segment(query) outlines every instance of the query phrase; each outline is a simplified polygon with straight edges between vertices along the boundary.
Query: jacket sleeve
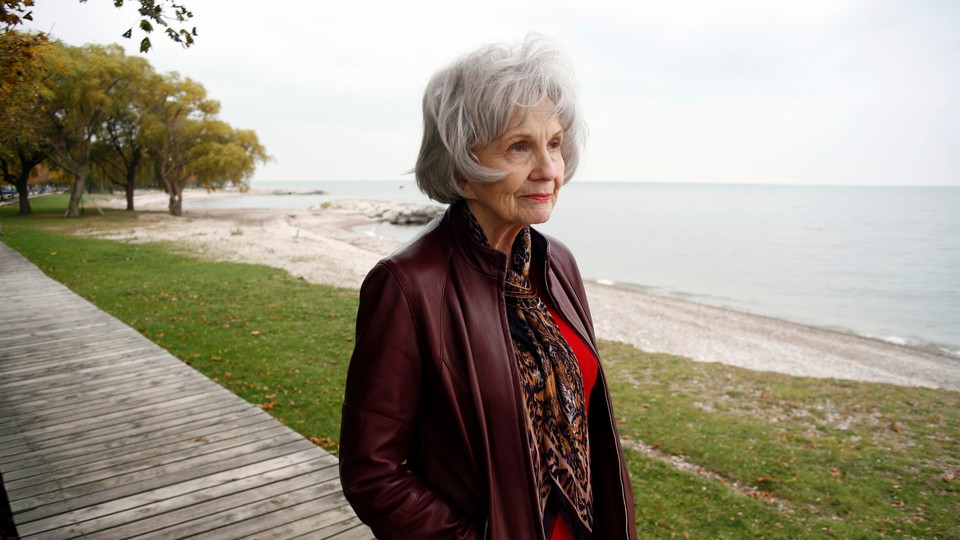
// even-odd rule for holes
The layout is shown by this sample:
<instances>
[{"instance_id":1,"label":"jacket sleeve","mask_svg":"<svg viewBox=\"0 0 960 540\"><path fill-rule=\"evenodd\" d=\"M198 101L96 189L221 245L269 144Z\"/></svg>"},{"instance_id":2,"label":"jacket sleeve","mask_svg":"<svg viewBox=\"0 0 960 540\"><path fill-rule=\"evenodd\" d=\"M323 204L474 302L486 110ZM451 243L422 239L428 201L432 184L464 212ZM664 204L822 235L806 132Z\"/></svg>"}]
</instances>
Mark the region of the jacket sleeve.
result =
<instances>
[{"instance_id":1,"label":"jacket sleeve","mask_svg":"<svg viewBox=\"0 0 960 540\"><path fill-rule=\"evenodd\" d=\"M437 494L407 467L420 404L423 362L416 320L405 291L390 267L381 261L370 273L361 287L355 346L348 372L341 427L340 450L340 475L345 495L362 521L369 525L378 539L472 539L482 537L482 526L464 515Z\"/></svg>"}]
</instances>

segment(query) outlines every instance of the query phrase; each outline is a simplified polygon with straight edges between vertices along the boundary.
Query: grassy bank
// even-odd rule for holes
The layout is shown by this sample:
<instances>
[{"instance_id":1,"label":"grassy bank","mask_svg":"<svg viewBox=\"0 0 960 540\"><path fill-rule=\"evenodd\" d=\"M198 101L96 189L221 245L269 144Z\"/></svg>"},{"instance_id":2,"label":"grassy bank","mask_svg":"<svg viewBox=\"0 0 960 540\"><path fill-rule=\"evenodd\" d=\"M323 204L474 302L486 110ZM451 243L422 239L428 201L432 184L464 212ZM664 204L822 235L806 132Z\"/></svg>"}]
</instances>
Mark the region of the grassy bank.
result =
<instances>
[{"instance_id":1,"label":"grassy bank","mask_svg":"<svg viewBox=\"0 0 960 540\"><path fill-rule=\"evenodd\" d=\"M641 538L960 538L960 393L874 384L808 379L761 373L663 355L649 354L621 344L604 342L601 349L632 471ZM131 225L137 216L118 211L71 220L61 219L65 201L56 197L36 200L34 218L15 218L13 208L2 209L4 241L27 256L45 272L124 321L210 377L330 450L335 450L344 377L352 343L357 292L310 284L263 266L198 261L171 245L118 243L73 235L79 230Z\"/></svg>"}]
</instances>

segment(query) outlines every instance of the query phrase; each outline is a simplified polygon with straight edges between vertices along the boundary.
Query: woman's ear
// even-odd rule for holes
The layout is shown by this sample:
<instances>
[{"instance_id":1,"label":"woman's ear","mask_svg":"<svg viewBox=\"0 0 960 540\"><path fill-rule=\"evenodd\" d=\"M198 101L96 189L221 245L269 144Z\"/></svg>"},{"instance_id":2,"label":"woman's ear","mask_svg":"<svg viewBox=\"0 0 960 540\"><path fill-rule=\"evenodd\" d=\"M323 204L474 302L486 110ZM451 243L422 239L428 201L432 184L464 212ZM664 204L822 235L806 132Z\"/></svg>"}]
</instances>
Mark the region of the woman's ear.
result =
<instances>
[{"instance_id":1,"label":"woman's ear","mask_svg":"<svg viewBox=\"0 0 960 540\"><path fill-rule=\"evenodd\" d=\"M464 199L469 200L476 199L476 194L472 184L458 171L454 171L454 181L458 187Z\"/></svg>"}]
</instances>

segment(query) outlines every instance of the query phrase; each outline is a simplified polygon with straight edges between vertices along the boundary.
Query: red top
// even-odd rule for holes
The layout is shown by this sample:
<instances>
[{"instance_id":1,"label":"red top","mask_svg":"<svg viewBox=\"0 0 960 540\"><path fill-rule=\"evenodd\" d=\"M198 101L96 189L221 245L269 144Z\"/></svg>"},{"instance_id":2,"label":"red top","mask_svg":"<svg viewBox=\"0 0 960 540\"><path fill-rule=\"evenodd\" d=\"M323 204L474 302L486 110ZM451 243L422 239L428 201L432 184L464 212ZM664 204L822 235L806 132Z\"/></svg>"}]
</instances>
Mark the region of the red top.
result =
<instances>
[{"instance_id":1,"label":"red top","mask_svg":"<svg viewBox=\"0 0 960 540\"><path fill-rule=\"evenodd\" d=\"M574 353L578 361L583 381L584 392L585 414L589 413L590 396L598 378L599 366L598 361L587 344L579 336L573 329L549 304L547 308L565 339ZM562 516L558 517L552 532L551 540L573 540L573 536Z\"/></svg>"}]
</instances>

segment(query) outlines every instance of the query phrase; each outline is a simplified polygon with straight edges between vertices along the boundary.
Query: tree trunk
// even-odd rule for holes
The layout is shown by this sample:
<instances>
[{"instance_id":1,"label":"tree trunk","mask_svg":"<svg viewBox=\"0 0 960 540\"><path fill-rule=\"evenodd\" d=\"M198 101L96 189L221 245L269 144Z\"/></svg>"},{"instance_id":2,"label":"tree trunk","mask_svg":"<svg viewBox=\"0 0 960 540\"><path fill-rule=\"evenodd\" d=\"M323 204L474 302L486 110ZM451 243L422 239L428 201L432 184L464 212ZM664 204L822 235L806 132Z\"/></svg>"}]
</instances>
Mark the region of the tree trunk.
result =
<instances>
[{"instance_id":1,"label":"tree trunk","mask_svg":"<svg viewBox=\"0 0 960 540\"><path fill-rule=\"evenodd\" d=\"M126 205L126 211L134 211L134 188L133 183L128 181L129 182L125 185Z\"/></svg>"},{"instance_id":2,"label":"tree trunk","mask_svg":"<svg viewBox=\"0 0 960 540\"><path fill-rule=\"evenodd\" d=\"M169 191L170 194L168 207L171 214L175 216L182 216L182 188L174 185Z\"/></svg>"},{"instance_id":3,"label":"tree trunk","mask_svg":"<svg viewBox=\"0 0 960 540\"><path fill-rule=\"evenodd\" d=\"M85 174L75 174L76 178L75 183L71 186L70 195L70 199L66 217L79 217L80 213L80 201L85 189L85 185L86 181Z\"/></svg>"},{"instance_id":4,"label":"tree trunk","mask_svg":"<svg viewBox=\"0 0 960 540\"><path fill-rule=\"evenodd\" d=\"M42 162L45 158L47 153L43 151L26 152L23 148L19 148L17 152L20 168L16 175L10 172L9 163L5 160L0 159L0 168L2 168L2 177L5 181L14 185L18 191L19 207L19 215L32 215L32 209L29 198L29 182L30 174L36 165Z\"/></svg>"},{"instance_id":5,"label":"tree trunk","mask_svg":"<svg viewBox=\"0 0 960 540\"><path fill-rule=\"evenodd\" d=\"M136 182L136 173L143 154L139 148L135 148L131 160L127 163L126 172L126 182L124 186L127 204L126 209L128 211L134 211L134 193Z\"/></svg>"},{"instance_id":6,"label":"tree trunk","mask_svg":"<svg viewBox=\"0 0 960 540\"><path fill-rule=\"evenodd\" d=\"M19 199L19 215L24 216L33 214L29 199L28 183L30 171L31 170L21 171L21 172L15 184L18 191Z\"/></svg>"}]
</instances>

